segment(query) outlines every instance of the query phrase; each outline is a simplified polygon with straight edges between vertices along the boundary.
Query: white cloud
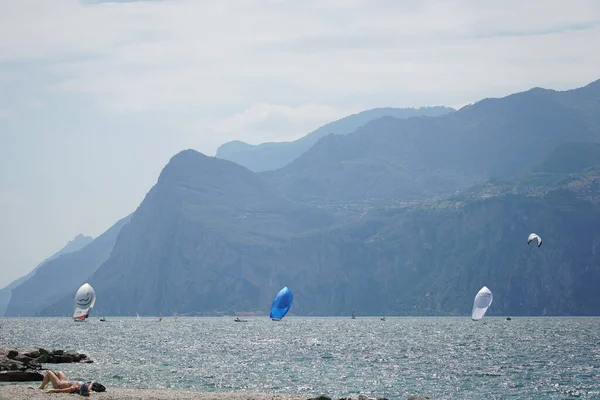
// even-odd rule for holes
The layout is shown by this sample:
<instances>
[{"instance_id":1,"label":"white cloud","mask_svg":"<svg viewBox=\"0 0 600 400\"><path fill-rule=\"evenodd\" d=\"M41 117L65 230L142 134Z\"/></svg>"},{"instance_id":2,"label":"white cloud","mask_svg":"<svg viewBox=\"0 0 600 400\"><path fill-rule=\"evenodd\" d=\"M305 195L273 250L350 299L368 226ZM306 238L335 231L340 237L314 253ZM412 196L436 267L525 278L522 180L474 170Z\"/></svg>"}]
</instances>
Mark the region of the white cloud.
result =
<instances>
[{"instance_id":1,"label":"white cloud","mask_svg":"<svg viewBox=\"0 0 600 400\"><path fill-rule=\"evenodd\" d=\"M117 112L175 110L195 114L205 107L235 106L238 113L261 102L296 107L317 103L339 108L360 107L345 101L362 93L397 92L397 105L414 105L414 93L428 93L435 104L452 101L464 104L488 93L502 94L536 85L545 86L567 82L583 83L595 79L600 66L600 55L590 50L589 44L600 39L600 4L594 1L581 1L567 4L561 1L481 3L473 1L417 2L376 1L256 1L202 2L193 0L91 4L70 0L13 0L4 2L0 27L0 58L6 60L44 60L44 68L57 78L51 89L88 95L99 104Z\"/></svg>"}]
</instances>

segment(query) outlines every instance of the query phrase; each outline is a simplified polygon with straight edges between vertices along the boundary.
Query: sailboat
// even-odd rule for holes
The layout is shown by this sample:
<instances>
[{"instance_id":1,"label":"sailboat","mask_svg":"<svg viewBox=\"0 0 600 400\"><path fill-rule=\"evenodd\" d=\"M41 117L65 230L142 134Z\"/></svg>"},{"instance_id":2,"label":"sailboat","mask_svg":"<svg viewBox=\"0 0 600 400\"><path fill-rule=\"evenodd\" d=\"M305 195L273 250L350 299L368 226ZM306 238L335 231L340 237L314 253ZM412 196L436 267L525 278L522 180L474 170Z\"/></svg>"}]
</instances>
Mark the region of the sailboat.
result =
<instances>
[{"instance_id":1,"label":"sailboat","mask_svg":"<svg viewBox=\"0 0 600 400\"><path fill-rule=\"evenodd\" d=\"M352 319L356 319L355 312L353 309L351 320Z\"/></svg>"},{"instance_id":2,"label":"sailboat","mask_svg":"<svg viewBox=\"0 0 600 400\"><path fill-rule=\"evenodd\" d=\"M291 307L293 302L293 295L291 291L286 286L278 292L273 300L270 312L270 318L274 321L280 321L287 313Z\"/></svg>"},{"instance_id":3,"label":"sailboat","mask_svg":"<svg viewBox=\"0 0 600 400\"><path fill-rule=\"evenodd\" d=\"M89 310L93 308L95 304L96 299L96 295L94 290L92 286L88 283L84 283L77 291L75 297L75 304L73 316L74 321L84 321L89 315Z\"/></svg>"},{"instance_id":4,"label":"sailboat","mask_svg":"<svg viewBox=\"0 0 600 400\"><path fill-rule=\"evenodd\" d=\"M489 307L492 304L493 296L490 290L484 285L476 295L474 301L472 311L472 320L475 321L481 320L483 318Z\"/></svg>"}]
</instances>

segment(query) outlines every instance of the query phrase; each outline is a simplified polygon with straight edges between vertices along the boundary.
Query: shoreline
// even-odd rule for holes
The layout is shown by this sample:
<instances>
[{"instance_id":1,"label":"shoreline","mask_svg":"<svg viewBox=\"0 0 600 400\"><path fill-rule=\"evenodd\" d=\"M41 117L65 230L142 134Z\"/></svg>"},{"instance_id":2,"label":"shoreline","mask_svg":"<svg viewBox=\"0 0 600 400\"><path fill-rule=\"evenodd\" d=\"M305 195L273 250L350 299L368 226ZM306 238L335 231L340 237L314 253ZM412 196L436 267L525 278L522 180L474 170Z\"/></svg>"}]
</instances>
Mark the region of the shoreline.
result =
<instances>
[{"instance_id":1,"label":"shoreline","mask_svg":"<svg viewBox=\"0 0 600 400\"><path fill-rule=\"evenodd\" d=\"M314 396L307 395L305 396L277 393L232 392L206 392L169 389L135 389L113 388L108 387L106 392L99 393L91 392L89 398L107 400L140 400L144 399L161 400L190 400L194 399L203 400L306 400ZM33 382L30 384L12 384L0 385L0 400L34 400L68 399L86 398L82 396L65 393L47 393L41 390L30 388L38 386Z\"/></svg>"},{"instance_id":2,"label":"shoreline","mask_svg":"<svg viewBox=\"0 0 600 400\"><path fill-rule=\"evenodd\" d=\"M325 394L321 395L309 394L303 395L284 393L242 392L207 392L171 389L146 389L124 388L107 388L106 392L99 393L91 392L89 398L103 400L221 400L388 400L384 398L373 398L358 394L351 397L338 399L329 397ZM86 398L82 396L66 393L47 393L41 390L32 388L38 386L29 384L0 384L0 400L34 400L69 399ZM407 397L401 397L400 400L429 400L427 396L412 395Z\"/></svg>"}]
</instances>

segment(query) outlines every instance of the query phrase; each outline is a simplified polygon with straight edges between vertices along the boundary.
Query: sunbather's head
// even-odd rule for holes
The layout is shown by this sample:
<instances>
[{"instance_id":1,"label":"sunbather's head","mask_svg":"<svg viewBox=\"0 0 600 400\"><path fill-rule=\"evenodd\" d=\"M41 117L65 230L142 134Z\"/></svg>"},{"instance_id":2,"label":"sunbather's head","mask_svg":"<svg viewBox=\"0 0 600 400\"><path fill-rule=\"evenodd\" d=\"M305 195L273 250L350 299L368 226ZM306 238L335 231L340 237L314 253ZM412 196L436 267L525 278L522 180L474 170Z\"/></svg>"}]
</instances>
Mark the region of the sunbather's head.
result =
<instances>
[{"instance_id":1,"label":"sunbather's head","mask_svg":"<svg viewBox=\"0 0 600 400\"><path fill-rule=\"evenodd\" d=\"M91 390L95 391L96 392L103 392L106 390L105 386L99 383L94 381L91 385Z\"/></svg>"}]
</instances>

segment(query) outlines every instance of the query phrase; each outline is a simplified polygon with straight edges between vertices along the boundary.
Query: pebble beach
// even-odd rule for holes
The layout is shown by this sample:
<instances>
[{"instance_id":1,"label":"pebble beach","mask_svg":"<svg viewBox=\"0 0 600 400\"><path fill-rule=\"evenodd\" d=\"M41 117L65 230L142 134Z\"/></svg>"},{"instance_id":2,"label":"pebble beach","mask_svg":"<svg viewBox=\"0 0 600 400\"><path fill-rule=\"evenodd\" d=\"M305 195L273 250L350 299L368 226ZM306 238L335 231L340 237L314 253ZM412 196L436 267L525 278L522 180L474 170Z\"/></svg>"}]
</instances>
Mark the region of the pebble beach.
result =
<instances>
[{"instance_id":1,"label":"pebble beach","mask_svg":"<svg viewBox=\"0 0 600 400\"><path fill-rule=\"evenodd\" d=\"M206 392L146 389L134 389L108 388L106 392L99 393L91 392L89 398L101 400L192 400L190 399L199 400L307 400L306 396L279 394L251 393L226 393ZM35 400L68 399L85 398L82 396L63 393L48 393L42 390L34 389L27 385L19 384L0 386L0 400Z\"/></svg>"}]
</instances>

